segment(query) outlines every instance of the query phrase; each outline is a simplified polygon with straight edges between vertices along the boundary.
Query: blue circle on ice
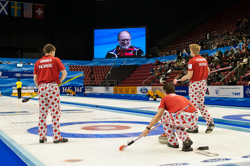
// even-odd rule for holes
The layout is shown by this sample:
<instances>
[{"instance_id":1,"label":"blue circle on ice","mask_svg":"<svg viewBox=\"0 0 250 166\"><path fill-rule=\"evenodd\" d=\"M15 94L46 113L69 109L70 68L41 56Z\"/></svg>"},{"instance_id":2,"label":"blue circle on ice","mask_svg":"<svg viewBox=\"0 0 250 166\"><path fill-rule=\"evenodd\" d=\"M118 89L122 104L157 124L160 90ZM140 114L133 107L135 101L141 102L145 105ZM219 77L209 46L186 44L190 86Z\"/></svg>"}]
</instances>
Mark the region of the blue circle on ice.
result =
<instances>
[{"instance_id":1,"label":"blue circle on ice","mask_svg":"<svg viewBox=\"0 0 250 166\"><path fill-rule=\"evenodd\" d=\"M63 137L70 138L111 138L130 137L135 137L139 136L142 132L141 130L140 132L130 133L126 133L108 134L87 134L71 133L61 132L61 134ZM61 127L66 126L73 125L97 123L121 123L140 124L145 125L145 126L149 124L149 122L131 121L87 121L85 122L79 122L61 123L60 125ZM161 135L164 131L163 127L161 126L160 126L148 134L151 135ZM47 126L47 136L49 136L53 137L53 135L52 124L48 125ZM38 127L34 127L27 130L27 131L32 134L38 135ZM144 129L143 127L142 129Z\"/></svg>"},{"instance_id":2,"label":"blue circle on ice","mask_svg":"<svg viewBox=\"0 0 250 166\"><path fill-rule=\"evenodd\" d=\"M233 120L247 121L249 122L250 120L249 119L245 119L241 117L246 117L250 116L250 114L242 114L238 115L230 115L224 116L221 118Z\"/></svg>"}]
</instances>

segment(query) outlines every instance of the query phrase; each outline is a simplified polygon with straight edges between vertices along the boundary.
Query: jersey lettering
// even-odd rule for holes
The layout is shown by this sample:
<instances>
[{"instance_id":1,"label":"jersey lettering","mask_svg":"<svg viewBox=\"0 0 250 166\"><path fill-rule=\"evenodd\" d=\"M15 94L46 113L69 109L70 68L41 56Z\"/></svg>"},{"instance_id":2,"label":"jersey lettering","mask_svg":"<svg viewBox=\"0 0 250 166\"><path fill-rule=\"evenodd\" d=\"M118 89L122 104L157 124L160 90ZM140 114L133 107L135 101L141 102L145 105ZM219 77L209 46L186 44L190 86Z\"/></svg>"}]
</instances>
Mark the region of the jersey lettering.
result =
<instances>
[{"instance_id":1,"label":"jersey lettering","mask_svg":"<svg viewBox=\"0 0 250 166\"><path fill-rule=\"evenodd\" d=\"M196 61L206 61L206 59L204 58L198 58L200 59L196 59Z\"/></svg>"},{"instance_id":2,"label":"jersey lettering","mask_svg":"<svg viewBox=\"0 0 250 166\"><path fill-rule=\"evenodd\" d=\"M199 66L207 66L207 63L199 63Z\"/></svg>"},{"instance_id":3,"label":"jersey lettering","mask_svg":"<svg viewBox=\"0 0 250 166\"><path fill-rule=\"evenodd\" d=\"M51 62L53 60L51 59L46 59L44 60L40 60L40 64L41 63Z\"/></svg>"},{"instance_id":4,"label":"jersey lettering","mask_svg":"<svg viewBox=\"0 0 250 166\"><path fill-rule=\"evenodd\" d=\"M39 65L39 69L52 67L52 63L49 64Z\"/></svg>"}]
</instances>

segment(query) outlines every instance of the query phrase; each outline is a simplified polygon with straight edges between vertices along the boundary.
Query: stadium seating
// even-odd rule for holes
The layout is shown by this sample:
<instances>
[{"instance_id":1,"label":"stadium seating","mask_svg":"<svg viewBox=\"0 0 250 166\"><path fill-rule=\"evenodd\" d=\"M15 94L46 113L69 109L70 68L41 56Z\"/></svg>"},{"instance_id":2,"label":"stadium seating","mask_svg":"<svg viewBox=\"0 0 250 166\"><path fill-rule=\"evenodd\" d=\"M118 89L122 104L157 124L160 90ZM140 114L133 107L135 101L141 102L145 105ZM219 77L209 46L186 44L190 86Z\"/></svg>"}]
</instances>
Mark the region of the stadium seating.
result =
<instances>
[{"instance_id":1,"label":"stadium seating","mask_svg":"<svg viewBox=\"0 0 250 166\"><path fill-rule=\"evenodd\" d=\"M218 37L218 34L225 31L232 32L236 29L235 24L237 23L238 19L245 18L249 12L250 3L246 0L242 0L227 9L216 16L195 29L174 42L167 46L163 49L164 53L165 51L178 50L184 48L188 48L189 44L194 43L198 43L198 41L206 39L205 38L207 33L212 33L212 37ZM214 33L211 32L216 32Z\"/></svg>"}]
</instances>

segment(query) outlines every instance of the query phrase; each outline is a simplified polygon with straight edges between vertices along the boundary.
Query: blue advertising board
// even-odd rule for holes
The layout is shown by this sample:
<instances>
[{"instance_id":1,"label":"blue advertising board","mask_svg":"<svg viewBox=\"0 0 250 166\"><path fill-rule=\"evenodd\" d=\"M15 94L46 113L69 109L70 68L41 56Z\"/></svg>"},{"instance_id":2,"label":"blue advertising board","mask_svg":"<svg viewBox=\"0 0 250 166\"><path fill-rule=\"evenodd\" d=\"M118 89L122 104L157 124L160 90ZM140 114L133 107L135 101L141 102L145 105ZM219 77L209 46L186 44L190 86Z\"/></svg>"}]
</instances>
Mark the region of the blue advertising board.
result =
<instances>
[{"instance_id":1,"label":"blue advertising board","mask_svg":"<svg viewBox=\"0 0 250 166\"><path fill-rule=\"evenodd\" d=\"M73 91L77 94L83 94L85 91L85 86L61 86L59 87L60 89L60 94L67 94L67 90L69 89Z\"/></svg>"},{"instance_id":2,"label":"blue advertising board","mask_svg":"<svg viewBox=\"0 0 250 166\"><path fill-rule=\"evenodd\" d=\"M15 71L17 72L13 71L0 71L0 78L13 78L22 79L33 78L33 72L21 72Z\"/></svg>"},{"instance_id":3,"label":"blue advertising board","mask_svg":"<svg viewBox=\"0 0 250 166\"><path fill-rule=\"evenodd\" d=\"M175 86L175 93L178 95L184 96L188 96L189 94L189 86Z\"/></svg>"},{"instance_id":4,"label":"blue advertising board","mask_svg":"<svg viewBox=\"0 0 250 166\"><path fill-rule=\"evenodd\" d=\"M250 86L244 86L244 98L250 98Z\"/></svg>"}]
</instances>

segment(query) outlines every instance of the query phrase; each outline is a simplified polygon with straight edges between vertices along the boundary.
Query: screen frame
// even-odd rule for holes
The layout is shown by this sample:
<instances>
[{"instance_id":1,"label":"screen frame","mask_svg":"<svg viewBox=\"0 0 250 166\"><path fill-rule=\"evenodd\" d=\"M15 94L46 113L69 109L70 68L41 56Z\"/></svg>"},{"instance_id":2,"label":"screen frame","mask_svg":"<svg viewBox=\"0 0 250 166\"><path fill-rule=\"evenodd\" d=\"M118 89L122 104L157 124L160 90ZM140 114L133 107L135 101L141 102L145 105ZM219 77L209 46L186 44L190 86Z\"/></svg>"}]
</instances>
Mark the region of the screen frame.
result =
<instances>
[{"instance_id":1,"label":"screen frame","mask_svg":"<svg viewBox=\"0 0 250 166\"><path fill-rule=\"evenodd\" d=\"M112 29L118 29L133 28L145 28L145 47L146 53L144 58L147 58L148 50L148 27L146 26L123 26L121 27L99 27L95 28L95 26L92 30L92 41L93 39L92 44L93 42L92 47L92 55L93 59L120 59L118 58L95 58L94 54L95 55L94 48L95 46L94 47L95 42L94 39L95 35L94 37L95 34L94 31L97 30ZM136 58L130 58L133 59L138 59Z\"/></svg>"}]
</instances>

